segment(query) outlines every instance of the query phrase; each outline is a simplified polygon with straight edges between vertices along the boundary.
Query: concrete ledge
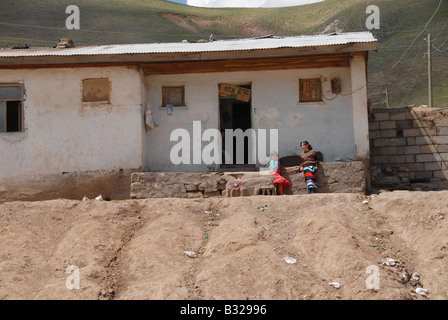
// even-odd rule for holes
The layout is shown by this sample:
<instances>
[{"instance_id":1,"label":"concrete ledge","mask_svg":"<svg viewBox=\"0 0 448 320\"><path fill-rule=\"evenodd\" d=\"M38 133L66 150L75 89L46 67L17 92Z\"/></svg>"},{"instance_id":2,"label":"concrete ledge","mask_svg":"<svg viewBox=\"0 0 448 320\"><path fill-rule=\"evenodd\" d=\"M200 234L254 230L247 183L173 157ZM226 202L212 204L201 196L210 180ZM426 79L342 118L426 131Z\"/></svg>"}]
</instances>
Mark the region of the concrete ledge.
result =
<instances>
[{"instance_id":1,"label":"concrete ledge","mask_svg":"<svg viewBox=\"0 0 448 320\"><path fill-rule=\"evenodd\" d=\"M258 172L240 172L206 173L160 172L141 172L132 174L131 181L131 190L130 197L136 199L173 197L178 198L228 197L267 195L277 195L271 175L263 175ZM363 162L324 162L319 165L318 177L319 193L364 193L366 188L366 171ZM303 173L298 173L298 167L286 167L283 172L283 176L291 182L291 188L284 190L284 194L306 194L306 188ZM239 184L243 187L233 187Z\"/></svg>"}]
</instances>

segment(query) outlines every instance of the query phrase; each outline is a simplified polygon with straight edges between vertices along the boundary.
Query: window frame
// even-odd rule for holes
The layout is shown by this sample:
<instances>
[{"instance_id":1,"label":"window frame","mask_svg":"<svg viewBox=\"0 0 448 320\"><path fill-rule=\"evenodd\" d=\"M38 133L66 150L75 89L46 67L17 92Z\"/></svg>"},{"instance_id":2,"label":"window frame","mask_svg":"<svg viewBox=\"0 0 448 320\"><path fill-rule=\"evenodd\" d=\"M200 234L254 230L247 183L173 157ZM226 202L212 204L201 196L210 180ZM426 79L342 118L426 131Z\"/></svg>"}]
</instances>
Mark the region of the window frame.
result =
<instances>
[{"instance_id":1,"label":"window frame","mask_svg":"<svg viewBox=\"0 0 448 320\"><path fill-rule=\"evenodd\" d=\"M181 88L182 90L182 104L180 105L174 105L173 103L173 108L178 109L186 109L187 107L187 105L185 99L185 85L162 85L161 90L161 98L162 102L161 109L166 109L168 104L165 100L165 96L164 91L166 89L177 89Z\"/></svg>"},{"instance_id":2,"label":"window frame","mask_svg":"<svg viewBox=\"0 0 448 320\"><path fill-rule=\"evenodd\" d=\"M107 104L111 104L111 99L112 87L111 80L107 77L99 77L97 78L86 78L82 79L81 94L81 103L84 105L96 105ZM102 80L107 81L107 91L108 89L107 96L107 100L103 100L89 101L85 100L85 82L88 81L93 81L96 80Z\"/></svg>"},{"instance_id":3,"label":"window frame","mask_svg":"<svg viewBox=\"0 0 448 320\"><path fill-rule=\"evenodd\" d=\"M0 134L5 133L15 133L24 132L24 109L25 91L23 83L0 83L0 87L20 87L21 89L21 99L0 99L1 102L5 102L4 119L4 131L0 131ZM7 123L8 118L7 115L7 102L18 102L20 103L19 110L19 129L21 130L15 131L7 131L8 124Z\"/></svg>"},{"instance_id":4,"label":"window frame","mask_svg":"<svg viewBox=\"0 0 448 320\"><path fill-rule=\"evenodd\" d=\"M324 104L323 93L323 87L322 80L319 76L314 78L300 78L299 81L299 99L298 103L301 104ZM320 95L319 100L312 100L308 99L304 100L305 97L306 99L306 95L304 98L303 92L304 92L303 88L303 84L306 83L310 83L310 90L311 92L312 82L319 81L319 85Z\"/></svg>"}]
</instances>

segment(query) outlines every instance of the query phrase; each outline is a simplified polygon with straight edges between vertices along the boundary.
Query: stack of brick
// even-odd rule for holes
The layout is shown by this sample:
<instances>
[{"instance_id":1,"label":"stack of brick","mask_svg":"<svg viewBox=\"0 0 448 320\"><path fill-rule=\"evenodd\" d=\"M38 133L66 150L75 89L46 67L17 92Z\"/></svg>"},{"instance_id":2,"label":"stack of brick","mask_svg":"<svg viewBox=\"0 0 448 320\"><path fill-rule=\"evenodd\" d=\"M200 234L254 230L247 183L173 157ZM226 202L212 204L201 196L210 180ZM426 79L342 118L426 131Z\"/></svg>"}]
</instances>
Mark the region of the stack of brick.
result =
<instances>
[{"instance_id":1,"label":"stack of brick","mask_svg":"<svg viewBox=\"0 0 448 320\"><path fill-rule=\"evenodd\" d=\"M373 185L407 184L415 182L432 182L448 180L448 111L425 108L405 107L407 108L386 109L382 108L372 109L369 118L369 127L371 158L371 180Z\"/></svg>"}]
</instances>

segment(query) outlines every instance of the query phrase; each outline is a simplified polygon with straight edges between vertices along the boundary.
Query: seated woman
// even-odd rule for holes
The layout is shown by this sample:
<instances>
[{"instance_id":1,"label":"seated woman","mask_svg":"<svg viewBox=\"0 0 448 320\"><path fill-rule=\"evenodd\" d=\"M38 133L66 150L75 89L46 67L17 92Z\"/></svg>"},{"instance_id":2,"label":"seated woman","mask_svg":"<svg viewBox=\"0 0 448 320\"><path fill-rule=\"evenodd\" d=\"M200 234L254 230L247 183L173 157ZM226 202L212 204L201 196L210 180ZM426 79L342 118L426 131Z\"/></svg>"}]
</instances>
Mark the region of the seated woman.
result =
<instances>
[{"instance_id":1,"label":"seated woman","mask_svg":"<svg viewBox=\"0 0 448 320\"><path fill-rule=\"evenodd\" d=\"M283 196L283 190L287 189L291 186L288 180L281 176L281 167L278 160L278 153L274 151L275 152L271 152L271 160L269 163L270 170L271 174L274 178L273 182L277 189L279 194Z\"/></svg>"},{"instance_id":2,"label":"seated woman","mask_svg":"<svg viewBox=\"0 0 448 320\"><path fill-rule=\"evenodd\" d=\"M306 141L301 141L300 145L303 151L301 155L302 162L300 167L299 172L304 172L305 181L307 189L309 194L315 193L317 189L317 184L316 180L317 176L318 162L315 152L310 144Z\"/></svg>"}]
</instances>

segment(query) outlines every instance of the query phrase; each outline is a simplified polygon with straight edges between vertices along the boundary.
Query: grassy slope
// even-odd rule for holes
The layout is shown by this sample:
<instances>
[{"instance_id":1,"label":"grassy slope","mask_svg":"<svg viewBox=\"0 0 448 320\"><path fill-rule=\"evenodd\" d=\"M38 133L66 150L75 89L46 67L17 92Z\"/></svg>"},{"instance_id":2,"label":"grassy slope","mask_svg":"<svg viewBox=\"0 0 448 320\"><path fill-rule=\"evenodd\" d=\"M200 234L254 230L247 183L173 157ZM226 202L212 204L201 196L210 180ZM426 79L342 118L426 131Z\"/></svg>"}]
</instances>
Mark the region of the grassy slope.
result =
<instances>
[{"instance_id":1,"label":"grassy slope","mask_svg":"<svg viewBox=\"0 0 448 320\"><path fill-rule=\"evenodd\" d=\"M185 39L196 40L207 37L213 32L217 38L230 38L269 34L284 35L308 34L339 31L366 31L365 21L368 16L365 12L367 6L373 3L369 0L331 0L306 6L268 9L210 9L185 6L161 0L77 0L76 4L81 8L81 29L69 31L65 27L65 8L74 2L70 0L1 0L0 5L0 22L10 24L0 24L0 46L5 47L26 43L35 46L53 46L61 37L71 37L77 45L181 41ZM376 106L381 106L385 99L384 90L388 88L393 108L409 104L427 104L427 62L425 54L428 49L424 40L428 32L432 33L434 45L444 50L448 47L448 0L444 0L440 9L426 31L415 42L397 68L391 69L415 37L423 28L438 5L439 0L421 0L417 1L401 0L378 0L374 2L381 9L381 30L371 30L379 41L379 51L370 54L370 98ZM433 59L434 67L434 105L441 107L448 107L448 51L442 52L434 51ZM174 14L178 21L177 25L161 16L167 12ZM24 27L17 24L40 27Z\"/></svg>"}]
</instances>

